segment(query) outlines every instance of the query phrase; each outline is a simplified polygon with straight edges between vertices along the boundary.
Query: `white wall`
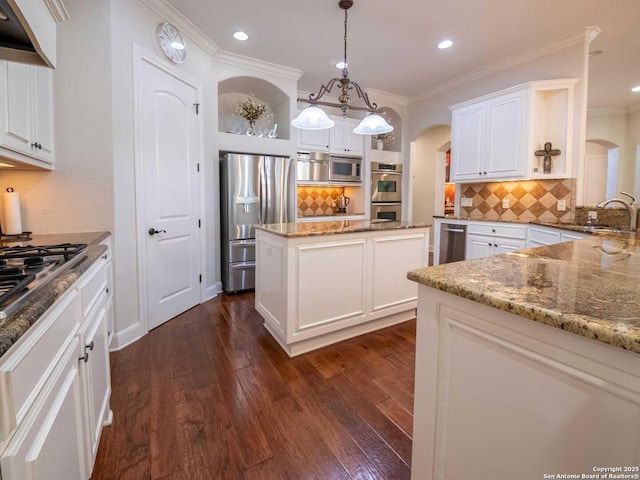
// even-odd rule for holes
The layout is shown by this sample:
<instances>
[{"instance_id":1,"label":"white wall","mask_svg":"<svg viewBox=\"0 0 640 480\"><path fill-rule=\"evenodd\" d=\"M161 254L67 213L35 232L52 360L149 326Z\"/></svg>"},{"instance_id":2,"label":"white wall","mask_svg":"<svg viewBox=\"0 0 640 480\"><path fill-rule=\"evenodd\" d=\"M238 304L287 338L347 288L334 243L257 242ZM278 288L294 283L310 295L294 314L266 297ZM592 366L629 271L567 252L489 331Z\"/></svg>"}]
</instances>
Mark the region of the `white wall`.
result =
<instances>
[{"instance_id":1,"label":"white wall","mask_svg":"<svg viewBox=\"0 0 640 480\"><path fill-rule=\"evenodd\" d=\"M411 167L410 172L411 190L413 194L412 209L412 222L420 222L433 223L433 217L436 213L436 201L442 207L444 200L444 177L443 173L445 169L444 159L443 155L438 156L444 146L451 141L451 126L439 126L428 130L421 135L412 143L411 154ZM438 165L437 160L439 156L443 161L442 165ZM442 214L444 208L439 208L437 214ZM439 198L436 198L436 192L440 192ZM433 234L430 240L433 245Z\"/></svg>"},{"instance_id":2,"label":"white wall","mask_svg":"<svg viewBox=\"0 0 640 480\"><path fill-rule=\"evenodd\" d=\"M3 192L9 185L21 194L23 229L37 234L114 230L113 201L113 181L111 127L111 104L112 98L110 72L110 2L106 0L87 2L83 0L64 0L71 18L58 25L58 61L54 76L55 170L51 172L2 170L0 174L0 188Z\"/></svg>"},{"instance_id":3,"label":"white wall","mask_svg":"<svg viewBox=\"0 0 640 480\"><path fill-rule=\"evenodd\" d=\"M117 339L122 343L143 334L139 327L136 239L134 158L134 129L132 51L134 43L160 57L164 56L155 39L155 31L158 24L167 21L137 0L111 0L112 6L111 29L111 47L114 53L112 58L113 106L113 149L115 230L117 234L115 240L116 323ZM216 235L218 218L215 210L218 188L215 178L215 169L217 168L215 138L217 111L217 90L215 86L211 56L186 38L187 58L183 64L175 67L204 84L204 96L202 111L204 126L204 176L206 195L204 220L207 254L205 276L207 287L214 286L219 280L219 270L215 265L216 249L219 241Z\"/></svg>"},{"instance_id":4,"label":"white wall","mask_svg":"<svg viewBox=\"0 0 640 480\"><path fill-rule=\"evenodd\" d=\"M636 106L627 117L627 158L624 171L628 178L634 180L635 184L620 185L630 189L624 191L634 192L634 196L640 201L640 108Z\"/></svg>"}]
</instances>

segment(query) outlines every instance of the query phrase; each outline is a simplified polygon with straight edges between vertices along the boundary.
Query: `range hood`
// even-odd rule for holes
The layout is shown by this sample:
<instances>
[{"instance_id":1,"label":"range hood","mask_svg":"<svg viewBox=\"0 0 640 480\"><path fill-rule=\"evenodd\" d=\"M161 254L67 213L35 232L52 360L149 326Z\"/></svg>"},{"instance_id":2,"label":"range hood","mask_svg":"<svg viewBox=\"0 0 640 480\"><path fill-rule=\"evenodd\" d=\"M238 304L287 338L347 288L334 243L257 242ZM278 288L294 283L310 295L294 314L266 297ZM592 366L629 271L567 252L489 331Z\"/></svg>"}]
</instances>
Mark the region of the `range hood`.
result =
<instances>
[{"instance_id":1,"label":"range hood","mask_svg":"<svg viewBox=\"0 0 640 480\"><path fill-rule=\"evenodd\" d=\"M56 35L57 23L68 18L68 13L60 0L0 0L0 59L5 60L55 68L56 58Z\"/></svg>"}]
</instances>

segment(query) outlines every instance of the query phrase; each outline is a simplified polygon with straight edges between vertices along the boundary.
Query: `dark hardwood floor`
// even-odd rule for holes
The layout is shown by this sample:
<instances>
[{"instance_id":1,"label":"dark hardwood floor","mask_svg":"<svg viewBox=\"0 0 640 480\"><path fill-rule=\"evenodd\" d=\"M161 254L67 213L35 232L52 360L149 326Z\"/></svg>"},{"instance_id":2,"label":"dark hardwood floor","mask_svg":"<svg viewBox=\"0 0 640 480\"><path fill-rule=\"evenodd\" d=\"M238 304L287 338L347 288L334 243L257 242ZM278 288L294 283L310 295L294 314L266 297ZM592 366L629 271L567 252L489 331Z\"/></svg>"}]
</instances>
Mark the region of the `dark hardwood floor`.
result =
<instances>
[{"instance_id":1,"label":"dark hardwood floor","mask_svg":"<svg viewBox=\"0 0 640 480\"><path fill-rule=\"evenodd\" d=\"M261 318L253 308L254 294L222 295L181 315L154 330L133 345L111 355L113 425L104 428L92 479L173 480L228 479L283 480L306 479L376 479L399 480L410 478L415 344L415 322L407 322L293 358L287 356L263 327Z\"/></svg>"}]
</instances>

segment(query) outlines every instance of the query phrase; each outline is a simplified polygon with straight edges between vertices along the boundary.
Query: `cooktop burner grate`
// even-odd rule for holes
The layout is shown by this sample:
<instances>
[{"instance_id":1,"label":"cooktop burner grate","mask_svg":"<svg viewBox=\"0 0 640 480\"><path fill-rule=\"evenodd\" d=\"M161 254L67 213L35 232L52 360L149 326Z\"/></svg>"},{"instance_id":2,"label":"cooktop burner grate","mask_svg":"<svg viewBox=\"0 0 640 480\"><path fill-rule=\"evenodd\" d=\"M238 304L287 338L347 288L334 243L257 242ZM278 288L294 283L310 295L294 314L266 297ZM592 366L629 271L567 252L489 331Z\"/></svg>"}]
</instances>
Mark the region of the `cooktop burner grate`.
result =
<instances>
[{"instance_id":1,"label":"cooktop burner grate","mask_svg":"<svg viewBox=\"0 0 640 480\"><path fill-rule=\"evenodd\" d=\"M87 245L85 244L78 244L64 243L64 244L41 246L12 246L0 247L0 259L24 258L33 257L62 256L66 259L86 249Z\"/></svg>"},{"instance_id":2,"label":"cooktop burner grate","mask_svg":"<svg viewBox=\"0 0 640 480\"><path fill-rule=\"evenodd\" d=\"M0 304L4 304L11 298L25 290L30 283L35 280L36 276L32 274L23 274L21 275L8 275L0 277Z\"/></svg>"}]
</instances>

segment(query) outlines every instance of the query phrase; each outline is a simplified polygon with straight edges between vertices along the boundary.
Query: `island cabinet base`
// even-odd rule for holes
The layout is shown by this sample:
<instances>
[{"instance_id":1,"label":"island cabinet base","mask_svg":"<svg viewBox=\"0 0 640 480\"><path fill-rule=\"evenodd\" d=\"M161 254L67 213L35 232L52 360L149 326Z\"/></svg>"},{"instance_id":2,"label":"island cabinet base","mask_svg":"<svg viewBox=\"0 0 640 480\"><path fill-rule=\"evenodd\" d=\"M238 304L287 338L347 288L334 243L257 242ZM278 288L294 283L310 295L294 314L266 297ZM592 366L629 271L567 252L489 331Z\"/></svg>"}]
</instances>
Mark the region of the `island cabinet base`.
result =
<instances>
[{"instance_id":1,"label":"island cabinet base","mask_svg":"<svg viewBox=\"0 0 640 480\"><path fill-rule=\"evenodd\" d=\"M454 480L471 478L496 480L558 478L558 474L589 475L597 475L605 467L636 468L640 463L640 355L549 326L425 286L419 285L412 467L412 480ZM628 470L626 474L638 474L637 470Z\"/></svg>"},{"instance_id":2,"label":"island cabinet base","mask_svg":"<svg viewBox=\"0 0 640 480\"><path fill-rule=\"evenodd\" d=\"M264 319L266 328L291 357L365 333L415 318L417 302L417 285L406 278L408 270L427 266L429 227L408 229L364 232L288 238L258 229L256 235L256 309Z\"/></svg>"}]
</instances>

